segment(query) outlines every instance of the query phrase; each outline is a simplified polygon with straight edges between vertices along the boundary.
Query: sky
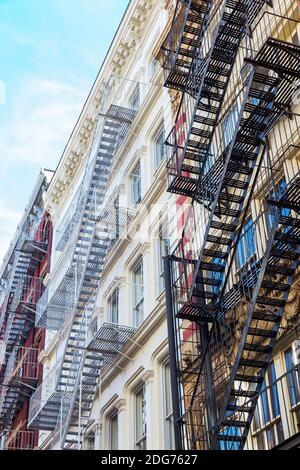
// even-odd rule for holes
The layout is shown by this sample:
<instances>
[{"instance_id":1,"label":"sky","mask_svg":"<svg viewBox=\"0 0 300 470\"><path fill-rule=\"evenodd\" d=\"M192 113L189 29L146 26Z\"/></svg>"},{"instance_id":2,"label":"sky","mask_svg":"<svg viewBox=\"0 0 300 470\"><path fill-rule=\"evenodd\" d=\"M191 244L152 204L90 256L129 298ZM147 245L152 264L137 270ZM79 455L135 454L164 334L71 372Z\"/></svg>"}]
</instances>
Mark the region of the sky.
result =
<instances>
[{"instance_id":1,"label":"sky","mask_svg":"<svg viewBox=\"0 0 300 470\"><path fill-rule=\"evenodd\" d=\"M55 169L115 33L128 4L128 0L0 0L0 264L25 208L41 168Z\"/></svg>"}]
</instances>

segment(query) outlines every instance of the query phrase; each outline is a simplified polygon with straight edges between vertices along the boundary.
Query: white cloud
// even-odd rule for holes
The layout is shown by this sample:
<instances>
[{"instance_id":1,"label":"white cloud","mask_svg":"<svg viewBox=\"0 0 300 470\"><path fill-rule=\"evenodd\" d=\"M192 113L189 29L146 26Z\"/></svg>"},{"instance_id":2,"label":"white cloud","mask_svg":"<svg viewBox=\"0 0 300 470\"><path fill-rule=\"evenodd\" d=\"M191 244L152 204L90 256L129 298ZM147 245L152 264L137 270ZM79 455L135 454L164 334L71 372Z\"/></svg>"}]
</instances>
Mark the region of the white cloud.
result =
<instances>
[{"instance_id":1,"label":"white cloud","mask_svg":"<svg viewBox=\"0 0 300 470\"><path fill-rule=\"evenodd\" d=\"M81 90L70 85L49 80L37 79L31 79L23 84L22 90L18 90L13 99L12 114L9 118L7 123L2 130L0 138L0 158L3 171L7 165L11 166L21 162L30 163L55 168L61 154L78 116L85 97Z\"/></svg>"},{"instance_id":2,"label":"white cloud","mask_svg":"<svg viewBox=\"0 0 300 470\"><path fill-rule=\"evenodd\" d=\"M30 79L23 84L22 90L18 90L13 99L12 110L6 122L2 127L0 137L0 176L3 182L11 179L19 164L33 175L38 173L40 167L44 166L51 169L55 169L67 141L71 133L84 101L85 95L81 90L67 84L49 80L37 79ZM20 213L5 207L4 200L0 201L0 263L5 254L21 217ZM6 202L9 206L15 190L12 185L10 194L6 193ZM24 205L21 209L25 208L27 198L24 194Z\"/></svg>"},{"instance_id":3,"label":"white cloud","mask_svg":"<svg viewBox=\"0 0 300 470\"><path fill-rule=\"evenodd\" d=\"M0 235L0 264L9 247L12 237L13 233L21 219L21 213L11 210L7 208L0 201L0 224L1 228Z\"/></svg>"}]
</instances>

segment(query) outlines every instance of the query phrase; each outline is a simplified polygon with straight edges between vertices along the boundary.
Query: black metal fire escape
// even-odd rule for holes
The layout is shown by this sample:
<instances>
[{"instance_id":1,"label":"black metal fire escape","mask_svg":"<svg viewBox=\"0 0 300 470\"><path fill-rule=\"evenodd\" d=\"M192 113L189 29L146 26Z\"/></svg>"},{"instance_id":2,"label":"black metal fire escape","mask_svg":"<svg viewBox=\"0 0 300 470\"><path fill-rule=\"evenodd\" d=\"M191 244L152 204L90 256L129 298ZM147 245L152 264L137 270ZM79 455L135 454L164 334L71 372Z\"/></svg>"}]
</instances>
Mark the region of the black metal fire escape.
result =
<instances>
[{"instance_id":1,"label":"black metal fire escape","mask_svg":"<svg viewBox=\"0 0 300 470\"><path fill-rule=\"evenodd\" d=\"M255 400L244 409L240 403L257 396L271 355L299 256L298 219L298 179L288 184L285 194L270 201L276 208L267 246L256 276L252 278L252 286L244 284L247 275L227 293L235 253L256 183L261 174L261 164L266 151L270 131L290 104L294 91L293 84L300 76L300 50L297 46L270 37L256 54L249 54L240 43L250 41L252 23L264 3L272 9L272 2L224 1L209 10L198 34L199 40L197 47L190 53L189 76L183 80L178 68L183 64L175 60L166 85L181 90L183 94L174 127L167 141L170 151L168 162L169 178L169 192L190 197L194 210L190 211L180 242L165 264L166 287L173 383L172 382L176 439L178 447L194 449L241 449L245 443L256 404ZM244 297L249 304L237 353L228 373L221 372L220 357L224 355L224 336L228 334L228 314L231 297L237 304ZM232 135L226 146L215 145L220 138L220 128L226 114L230 97L226 94L238 56L241 61L241 76L243 85L231 107L236 103ZM198 204L202 206L204 226L200 227L195 215ZM285 218L281 208L289 208L294 211L292 216ZM185 43L186 30L183 26L179 43Z\"/></svg>"}]
</instances>

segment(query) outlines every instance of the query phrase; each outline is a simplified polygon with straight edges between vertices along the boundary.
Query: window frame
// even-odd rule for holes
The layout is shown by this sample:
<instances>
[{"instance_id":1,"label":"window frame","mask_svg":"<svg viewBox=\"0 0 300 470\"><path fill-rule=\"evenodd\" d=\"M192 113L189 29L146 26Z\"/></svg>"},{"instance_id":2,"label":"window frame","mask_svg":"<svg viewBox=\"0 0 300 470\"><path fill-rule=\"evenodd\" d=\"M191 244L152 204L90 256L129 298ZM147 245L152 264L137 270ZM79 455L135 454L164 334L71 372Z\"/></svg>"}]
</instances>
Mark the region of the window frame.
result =
<instances>
[{"instance_id":1,"label":"window frame","mask_svg":"<svg viewBox=\"0 0 300 470\"><path fill-rule=\"evenodd\" d=\"M138 328L140 327L144 320L144 299L145 301L144 294L144 261L142 257L135 263L132 269L132 300L133 322L134 326ZM135 282L135 277L137 272L141 267L141 276L142 284L138 284ZM138 299L136 288L137 285L141 286L141 291L142 295ZM141 316L141 320L139 323L139 314ZM141 313L140 311L141 308Z\"/></svg>"},{"instance_id":2,"label":"window frame","mask_svg":"<svg viewBox=\"0 0 300 470\"><path fill-rule=\"evenodd\" d=\"M114 324L119 324L119 288L118 286L114 288L108 300L109 310L109 321ZM115 300L116 302L116 312L113 311L113 307ZM117 322L115 322L113 318L114 314L116 314L117 318Z\"/></svg>"},{"instance_id":3,"label":"window frame","mask_svg":"<svg viewBox=\"0 0 300 470\"><path fill-rule=\"evenodd\" d=\"M158 295L159 295L163 292L165 288L164 275L164 266L163 257L168 255L169 248L170 242L169 238L166 238L162 235L164 235L164 227L167 226L162 224L160 227L158 235L157 244L157 259L158 267L157 265L158 283Z\"/></svg>"},{"instance_id":4,"label":"window frame","mask_svg":"<svg viewBox=\"0 0 300 470\"><path fill-rule=\"evenodd\" d=\"M131 187L131 202L133 207L137 207L140 203L142 199L142 195L141 180L142 180L141 173L141 162L139 161L134 167L134 168L131 173L130 177Z\"/></svg>"},{"instance_id":5,"label":"window frame","mask_svg":"<svg viewBox=\"0 0 300 470\"><path fill-rule=\"evenodd\" d=\"M108 420L108 433L109 449L112 450L119 450L119 440L118 442L119 436L119 427L118 410L115 410L110 413ZM113 436L113 431L114 429L112 425L113 421L116 425L116 432L117 430L116 436ZM116 449L114 446L114 439L116 439Z\"/></svg>"},{"instance_id":6,"label":"window frame","mask_svg":"<svg viewBox=\"0 0 300 470\"><path fill-rule=\"evenodd\" d=\"M163 412L164 434L164 442L166 450L175 450L174 422L174 418L172 404L172 398L171 379L170 363L167 359L162 365L162 369L163 375L162 373L163 393ZM170 395L168 398L167 392L167 370L169 370L169 391ZM169 402L170 410L168 410L168 400L169 398Z\"/></svg>"},{"instance_id":7,"label":"window frame","mask_svg":"<svg viewBox=\"0 0 300 470\"><path fill-rule=\"evenodd\" d=\"M134 90L130 96L129 101L129 106L131 110L138 112L140 108L141 103L141 99L140 86L138 85L137 84Z\"/></svg>"},{"instance_id":8,"label":"window frame","mask_svg":"<svg viewBox=\"0 0 300 470\"><path fill-rule=\"evenodd\" d=\"M135 432L135 436L134 440L135 444L135 450L147 450L147 428L146 405L146 386L144 382L135 390L134 395L134 418L135 426L134 428ZM138 411L138 397L141 393L141 407ZM141 420L138 426L138 412L142 411L140 416ZM139 427L140 427L142 432L141 435L138 435Z\"/></svg>"},{"instance_id":9,"label":"window frame","mask_svg":"<svg viewBox=\"0 0 300 470\"><path fill-rule=\"evenodd\" d=\"M162 162L166 160L166 147L165 142L166 136L164 122L159 126L159 127L153 139L154 149L154 168L155 170L159 167ZM160 138L162 138L161 145L159 143Z\"/></svg>"}]
</instances>

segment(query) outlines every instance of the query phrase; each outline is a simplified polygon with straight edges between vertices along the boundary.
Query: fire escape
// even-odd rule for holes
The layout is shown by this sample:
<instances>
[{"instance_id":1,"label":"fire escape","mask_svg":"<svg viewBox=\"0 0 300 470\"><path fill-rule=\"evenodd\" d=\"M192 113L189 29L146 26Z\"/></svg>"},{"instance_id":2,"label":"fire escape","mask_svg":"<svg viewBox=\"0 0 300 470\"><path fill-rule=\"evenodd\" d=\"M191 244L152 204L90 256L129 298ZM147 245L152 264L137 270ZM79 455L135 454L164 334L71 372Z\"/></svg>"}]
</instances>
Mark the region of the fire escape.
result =
<instances>
[{"instance_id":1,"label":"fire escape","mask_svg":"<svg viewBox=\"0 0 300 470\"><path fill-rule=\"evenodd\" d=\"M277 188L278 169L271 158L269 141L275 126L283 120L292 100L295 82L300 78L300 49L285 38L280 40L270 36L264 40L269 31L259 23L264 16L283 19L284 13L274 10L273 1L229 1L214 2L178 1L170 33L163 48L164 62L167 71L166 86L182 91L182 96L174 126L167 140L168 149L169 192L191 200L180 242L165 261L165 270L176 441L177 447L192 449L242 449L246 443L257 400L272 353L299 257L299 178L297 174L284 183L284 188ZM261 190L265 183L264 209L254 222L253 231L259 234L261 246L267 240L256 262L240 269L238 283L235 276L237 251L247 225L253 194ZM295 14L291 5L291 22L295 26L299 20L295 2ZM235 335L238 324L242 333L237 341ZM277 163L285 157L275 155Z\"/></svg>"},{"instance_id":2,"label":"fire escape","mask_svg":"<svg viewBox=\"0 0 300 470\"><path fill-rule=\"evenodd\" d=\"M106 190L113 160L116 152L124 140L136 115L135 110L111 104L105 112L101 113L98 120L85 174L83 179L77 206L58 244L58 250L71 250L72 264L67 266L63 278L55 292L51 294L47 291L39 304L37 324L56 331L63 327L66 339L61 361L50 372L31 399L29 415L30 427L53 431L52 447L81 449L85 430L89 423L91 411L101 372L126 343L136 330L118 325L103 324L97 332L94 338L90 338L92 321L97 293L101 279L106 256L113 242L106 211L99 212L99 208L105 205ZM122 224L118 211L119 230Z\"/></svg>"},{"instance_id":3,"label":"fire escape","mask_svg":"<svg viewBox=\"0 0 300 470\"><path fill-rule=\"evenodd\" d=\"M19 441L12 427L15 418L26 400L30 398L40 379L41 369L38 360L38 349L24 346L30 331L34 328L36 304L43 291L43 284L41 279L34 276L35 270L46 254L49 240L45 238L45 232L39 228L42 212L41 208L34 207L25 224L19 237L14 251L5 295L1 310L2 334L2 340L5 346L4 355L2 362L1 376L0 414L2 431L7 440L14 441L15 449ZM22 442L27 447L34 444L34 435L26 430L21 430L19 436L23 435ZM26 438L30 435L29 441Z\"/></svg>"}]
</instances>

